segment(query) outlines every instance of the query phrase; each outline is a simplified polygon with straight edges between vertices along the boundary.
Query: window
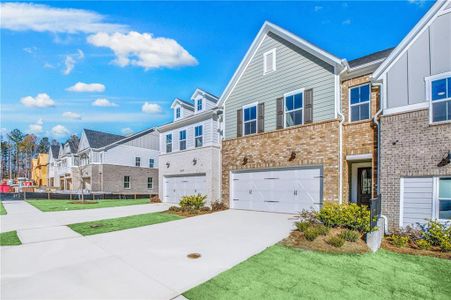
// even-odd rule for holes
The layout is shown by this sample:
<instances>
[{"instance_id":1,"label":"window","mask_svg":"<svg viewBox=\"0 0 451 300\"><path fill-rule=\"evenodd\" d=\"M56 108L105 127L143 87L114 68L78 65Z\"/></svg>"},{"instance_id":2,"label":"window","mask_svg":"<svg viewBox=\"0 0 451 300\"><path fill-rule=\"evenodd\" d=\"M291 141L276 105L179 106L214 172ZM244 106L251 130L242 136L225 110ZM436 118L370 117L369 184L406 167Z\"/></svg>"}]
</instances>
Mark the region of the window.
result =
<instances>
[{"instance_id":1,"label":"window","mask_svg":"<svg viewBox=\"0 0 451 300\"><path fill-rule=\"evenodd\" d=\"M203 107L202 108L203 104L202 99L198 99L200 100L197 100L197 111L201 111Z\"/></svg>"},{"instance_id":2,"label":"window","mask_svg":"<svg viewBox=\"0 0 451 300\"><path fill-rule=\"evenodd\" d=\"M276 70L276 49L273 49L269 51L264 53L263 56L263 70L264 68L263 74L266 74L272 72Z\"/></svg>"},{"instance_id":3,"label":"window","mask_svg":"<svg viewBox=\"0 0 451 300\"><path fill-rule=\"evenodd\" d=\"M368 84L357 86L357 87L350 88L349 96L350 106L350 120L351 122L363 120L366 120L370 118L370 85Z\"/></svg>"},{"instance_id":4,"label":"window","mask_svg":"<svg viewBox=\"0 0 451 300\"><path fill-rule=\"evenodd\" d=\"M432 118L432 122L451 121L451 76L439 79L431 81L431 91L432 113L431 111Z\"/></svg>"},{"instance_id":5,"label":"window","mask_svg":"<svg viewBox=\"0 0 451 300\"><path fill-rule=\"evenodd\" d=\"M140 157L136 157L135 160L135 165L136 167L140 167L141 163L141 158Z\"/></svg>"},{"instance_id":6,"label":"window","mask_svg":"<svg viewBox=\"0 0 451 300\"><path fill-rule=\"evenodd\" d=\"M303 94L302 89L285 95L284 100L285 127L288 127L303 124Z\"/></svg>"},{"instance_id":7,"label":"window","mask_svg":"<svg viewBox=\"0 0 451 300\"><path fill-rule=\"evenodd\" d=\"M439 192L438 201L439 199L438 208L438 218L441 219L451 220L451 177L447 178L440 178L439 181Z\"/></svg>"},{"instance_id":8,"label":"window","mask_svg":"<svg viewBox=\"0 0 451 300\"><path fill-rule=\"evenodd\" d=\"M179 143L180 150L185 150L186 148L186 130L183 130L179 132L179 136L180 144Z\"/></svg>"},{"instance_id":9,"label":"window","mask_svg":"<svg viewBox=\"0 0 451 300\"><path fill-rule=\"evenodd\" d=\"M257 131L257 105L247 107L243 108L243 135L255 134Z\"/></svg>"},{"instance_id":10,"label":"window","mask_svg":"<svg viewBox=\"0 0 451 300\"><path fill-rule=\"evenodd\" d=\"M202 125L200 125L195 127L195 147L201 147L203 144L203 129Z\"/></svg>"},{"instance_id":11,"label":"window","mask_svg":"<svg viewBox=\"0 0 451 300\"><path fill-rule=\"evenodd\" d=\"M180 118L181 114L181 110L180 107L177 107L176 110L176 119Z\"/></svg>"},{"instance_id":12,"label":"window","mask_svg":"<svg viewBox=\"0 0 451 300\"><path fill-rule=\"evenodd\" d=\"M172 152L172 134L167 134L166 137L166 153L168 153Z\"/></svg>"},{"instance_id":13,"label":"window","mask_svg":"<svg viewBox=\"0 0 451 300\"><path fill-rule=\"evenodd\" d=\"M152 159L149 159L149 168L154 168L155 164L154 159L150 158Z\"/></svg>"},{"instance_id":14,"label":"window","mask_svg":"<svg viewBox=\"0 0 451 300\"><path fill-rule=\"evenodd\" d=\"M124 188L126 189L130 189L130 176L124 176L124 182L123 180Z\"/></svg>"},{"instance_id":15,"label":"window","mask_svg":"<svg viewBox=\"0 0 451 300\"><path fill-rule=\"evenodd\" d=\"M153 179L152 177L148 177L147 180L147 187L148 189L152 189L153 187Z\"/></svg>"}]
</instances>

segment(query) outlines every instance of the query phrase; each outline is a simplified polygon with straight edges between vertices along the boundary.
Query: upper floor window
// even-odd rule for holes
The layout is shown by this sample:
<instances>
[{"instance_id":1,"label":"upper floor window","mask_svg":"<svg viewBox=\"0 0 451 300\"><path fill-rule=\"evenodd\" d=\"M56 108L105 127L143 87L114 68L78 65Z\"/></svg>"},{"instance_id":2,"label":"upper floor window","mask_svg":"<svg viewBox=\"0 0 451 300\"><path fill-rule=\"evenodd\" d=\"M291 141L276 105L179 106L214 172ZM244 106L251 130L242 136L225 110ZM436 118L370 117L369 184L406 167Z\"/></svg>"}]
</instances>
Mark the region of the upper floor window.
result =
<instances>
[{"instance_id":1,"label":"upper floor window","mask_svg":"<svg viewBox=\"0 0 451 300\"><path fill-rule=\"evenodd\" d=\"M135 165L136 167L140 167L141 163L141 158L139 157L135 157Z\"/></svg>"},{"instance_id":2,"label":"upper floor window","mask_svg":"<svg viewBox=\"0 0 451 300\"><path fill-rule=\"evenodd\" d=\"M203 144L203 126L201 125L195 127L195 147L201 147Z\"/></svg>"},{"instance_id":3,"label":"upper floor window","mask_svg":"<svg viewBox=\"0 0 451 300\"><path fill-rule=\"evenodd\" d=\"M263 73L266 74L272 72L276 70L276 49L271 49L273 50L268 51L263 54Z\"/></svg>"},{"instance_id":4,"label":"upper floor window","mask_svg":"<svg viewBox=\"0 0 451 300\"><path fill-rule=\"evenodd\" d=\"M149 159L149 168L154 168L155 167L155 163L154 159L150 158L152 159Z\"/></svg>"},{"instance_id":5,"label":"upper floor window","mask_svg":"<svg viewBox=\"0 0 451 300\"><path fill-rule=\"evenodd\" d=\"M257 131L257 106L255 103L254 105L246 107L243 108L243 135L255 134Z\"/></svg>"},{"instance_id":6,"label":"upper floor window","mask_svg":"<svg viewBox=\"0 0 451 300\"><path fill-rule=\"evenodd\" d=\"M130 189L130 176L124 176L123 185L125 189Z\"/></svg>"},{"instance_id":7,"label":"upper floor window","mask_svg":"<svg viewBox=\"0 0 451 300\"><path fill-rule=\"evenodd\" d=\"M448 178L440 178L439 181L439 190L438 201L439 199L438 208L438 218L441 219L445 219L450 220L451 218L451 177L446 177Z\"/></svg>"},{"instance_id":8,"label":"upper floor window","mask_svg":"<svg viewBox=\"0 0 451 300\"><path fill-rule=\"evenodd\" d=\"M349 94L350 120L351 122L363 120L366 120L370 118L370 85L368 84L363 85L351 88Z\"/></svg>"},{"instance_id":9,"label":"upper floor window","mask_svg":"<svg viewBox=\"0 0 451 300\"><path fill-rule=\"evenodd\" d=\"M152 189L153 187L153 179L152 177L148 177L147 180L147 187L148 189Z\"/></svg>"},{"instance_id":10,"label":"upper floor window","mask_svg":"<svg viewBox=\"0 0 451 300\"><path fill-rule=\"evenodd\" d=\"M166 137L166 153L168 153L172 152L172 134L167 134Z\"/></svg>"},{"instance_id":11,"label":"upper floor window","mask_svg":"<svg viewBox=\"0 0 451 300\"><path fill-rule=\"evenodd\" d=\"M176 109L175 115L176 113L176 119L180 118L181 116L181 109L182 108L178 107Z\"/></svg>"},{"instance_id":12,"label":"upper floor window","mask_svg":"<svg viewBox=\"0 0 451 300\"><path fill-rule=\"evenodd\" d=\"M432 122L451 121L451 76L446 77L431 81L431 91L432 113L431 111L432 118Z\"/></svg>"},{"instance_id":13,"label":"upper floor window","mask_svg":"<svg viewBox=\"0 0 451 300\"><path fill-rule=\"evenodd\" d=\"M203 108L203 104L202 99L198 99L200 100L197 100L196 107L197 105L197 111L201 111Z\"/></svg>"},{"instance_id":14,"label":"upper floor window","mask_svg":"<svg viewBox=\"0 0 451 300\"><path fill-rule=\"evenodd\" d=\"M284 100L285 127L288 127L303 124L303 94L302 90L299 90L285 95Z\"/></svg>"},{"instance_id":15,"label":"upper floor window","mask_svg":"<svg viewBox=\"0 0 451 300\"><path fill-rule=\"evenodd\" d=\"M183 130L179 132L179 146L180 150L185 150L186 148L186 130Z\"/></svg>"}]
</instances>

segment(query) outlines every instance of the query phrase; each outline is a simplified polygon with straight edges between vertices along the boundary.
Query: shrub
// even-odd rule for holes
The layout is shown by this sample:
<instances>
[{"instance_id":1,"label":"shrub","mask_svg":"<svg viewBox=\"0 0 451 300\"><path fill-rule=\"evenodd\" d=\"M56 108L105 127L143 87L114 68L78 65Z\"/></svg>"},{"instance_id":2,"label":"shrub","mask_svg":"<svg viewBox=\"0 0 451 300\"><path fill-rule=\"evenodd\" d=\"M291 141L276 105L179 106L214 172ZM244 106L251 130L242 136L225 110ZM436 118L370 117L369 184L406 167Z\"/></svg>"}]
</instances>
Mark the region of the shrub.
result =
<instances>
[{"instance_id":1,"label":"shrub","mask_svg":"<svg viewBox=\"0 0 451 300\"><path fill-rule=\"evenodd\" d=\"M341 204L328 202L324 204L324 205L318 213L317 216L320 221L325 225L329 227L342 227L367 233L371 231L370 224L370 212L368 208L364 206L360 206L354 203L348 204Z\"/></svg>"},{"instance_id":2,"label":"shrub","mask_svg":"<svg viewBox=\"0 0 451 300\"><path fill-rule=\"evenodd\" d=\"M339 248L343 246L345 242L345 240L338 236L332 236L326 240L326 243L334 247Z\"/></svg>"},{"instance_id":3,"label":"shrub","mask_svg":"<svg viewBox=\"0 0 451 300\"><path fill-rule=\"evenodd\" d=\"M346 229L347 230L342 231L338 236L344 240L347 241L351 242L355 242L359 239L361 235L358 231Z\"/></svg>"},{"instance_id":4,"label":"shrub","mask_svg":"<svg viewBox=\"0 0 451 300\"><path fill-rule=\"evenodd\" d=\"M416 240L415 243L418 248L423 250L427 250L431 248L431 246L430 242L427 242L429 241L422 239L418 239L420 240Z\"/></svg>"},{"instance_id":5,"label":"shrub","mask_svg":"<svg viewBox=\"0 0 451 300\"><path fill-rule=\"evenodd\" d=\"M179 204L182 209L185 210L198 210L203 207L205 203L206 195L196 194L198 195L183 196Z\"/></svg>"},{"instance_id":6,"label":"shrub","mask_svg":"<svg viewBox=\"0 0 451 300\"><path fill-rule=\"evenodd\" d=\"M299 214L297 217L298 218L300 222L306 222L312 224L321 224L321 222L318 217L318 212L313 210L307 210L303 209Z\"/></svg>"},{"instance_id":7,"label":"shrub","mask_svg":"<svg viewBox=\"0 0 451 300\"><path fill-rule=\"evenodd\" d=\"M431 220L425 225L421 226L421 229L425 240L426 240L432 245L447 249L447 245L451 244L451 226L449 226L449 223L442 223L435 220Z\"/></svg>"},{"instance_id":8,"label":"shrub","mask_svg":"<svg viewBox=\"0 0 451 300\"><path fill-rule=\"evenodd\" d=\"M172 212L177 212L181 210L181 208L177 206L171 206L168 210Z\"/></svg>"},{"instance_id":9,"label":"shrub","mask_svg":"<svg viewBox=\"0 0 451 300\"><path fill-rule=\"evenodd\" d=\"M395 234L392 234L390 239L392 244L398 248L405 247L409 241L409 237L407 236Z\"/></svg>"},{"instance_id":10,"label":"shrub","mask_svg":"<svg viewBox=\"0 0 451 300\"><path fill-rule=\"evenodd\" d=\"M211 207L212 211L216 211L225 210L227 209L227 207L223 202L218 200L219 201L215 201L211 203Z\"/></svg>"},{"instance_id":11,"label":"shrub","mask_svg":"<svg viewBox=\"0 0 451 300\"><path fill-rule=\"evenodd\" d=\"M312 225L308 222L303 221L301 222L296 222L295 225L297 229L301 232L303 232Z\"/></svg>"},{"instance_id":12,"label":"shrub","mask_svg":"<svg viewBox=\"0 0 451 300\"><path fill-rule=\"evenodd\" d=\"M316 230L317 230L319 234L325 236L329 233L330 229L330 228L322 224L319 224L314 226Z\"/></svg>"},{"instance_id":13,"label":"shrub","mask_svg":"<svg viewBox=\"0 0 451 300\"><path fill-rule=\"evenodd\" d=\"M211 208L207 206L203 206L205 207L201 207L200 210L200 211L205 212L207 212L211 210Z\"/></svg>"},{"instance_id":14,"label":"shrub","mask_svg":"<svg viewBox=\"0 0 451 300\"><path fill-rule=\"evenodd\" d=\"M309 241L314 241L320 234L319 230L317 228L313 227L308 227L304 232L304 237Z\"/></svg>"},{"instance_id":15,"label":"shrub","mask_svg":"<svg viewBox=\"0 0 451 300\"><path fill-rule=\"evenodd\" d=\"M440 245L440 248L442 252L450 252L451 250L451 241L447 240L443 241L442 241Z\"/></svg>"}]
</instances>

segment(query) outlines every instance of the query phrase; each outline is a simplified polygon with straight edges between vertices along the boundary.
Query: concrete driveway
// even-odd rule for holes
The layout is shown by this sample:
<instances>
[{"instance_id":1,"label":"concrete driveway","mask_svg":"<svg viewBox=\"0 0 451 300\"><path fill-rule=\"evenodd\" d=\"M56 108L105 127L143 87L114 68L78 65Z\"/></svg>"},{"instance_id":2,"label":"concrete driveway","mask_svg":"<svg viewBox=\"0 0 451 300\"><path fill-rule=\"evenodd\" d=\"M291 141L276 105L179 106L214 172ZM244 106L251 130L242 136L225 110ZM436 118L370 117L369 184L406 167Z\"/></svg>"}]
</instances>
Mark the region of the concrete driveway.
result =
<instances>
[{"instance_id":1,"label":"concrete driveway","mask_svg":"<svg viewBox=\"0 0 451 300\"><path fill-rule=\"evenodd\" d=\"M227 211L165 223L116 232L85 237L76 237L30 244L16 247L2 247L1 252L1 273L2 299L171 299L262 251L287 236L292 227L293 221L290 215L234 210ZM189 259L186 255L193 252L203 255L198 259Z\"/></svg>"}]
</instances>

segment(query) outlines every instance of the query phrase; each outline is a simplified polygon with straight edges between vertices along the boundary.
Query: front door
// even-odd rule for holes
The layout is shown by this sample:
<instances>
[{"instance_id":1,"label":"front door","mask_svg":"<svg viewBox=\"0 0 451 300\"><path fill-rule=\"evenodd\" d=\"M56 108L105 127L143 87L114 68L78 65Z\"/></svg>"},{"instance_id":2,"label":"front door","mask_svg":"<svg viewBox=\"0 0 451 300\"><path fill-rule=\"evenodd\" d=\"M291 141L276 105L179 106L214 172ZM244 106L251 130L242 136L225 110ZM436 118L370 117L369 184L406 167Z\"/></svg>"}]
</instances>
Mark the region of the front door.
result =
<instances>
[{"instance_id":1,"label":"front door","mask_svg":"<svg viewBox=\"0 0 451 300\"><path fill-rule=\"evenodd\" d=\"M372 179L372 168L370 167L367 167L363 168L358 168L358 172L357 193L357 203L363 205L369 205L370 199L371 199Z\"/></svg>"}]
</instances>

